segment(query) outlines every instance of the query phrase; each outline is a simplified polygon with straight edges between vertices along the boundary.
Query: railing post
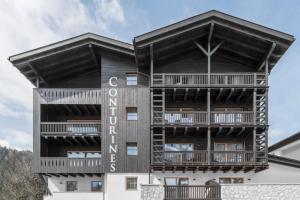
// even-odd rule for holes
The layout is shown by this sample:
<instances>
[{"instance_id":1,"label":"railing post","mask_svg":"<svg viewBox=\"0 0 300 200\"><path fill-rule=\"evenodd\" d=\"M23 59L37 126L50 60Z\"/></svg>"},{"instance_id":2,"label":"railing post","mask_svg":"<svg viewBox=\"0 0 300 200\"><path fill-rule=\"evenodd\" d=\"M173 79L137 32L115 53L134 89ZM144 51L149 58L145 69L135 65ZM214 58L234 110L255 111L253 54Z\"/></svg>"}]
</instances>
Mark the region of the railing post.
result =
<instances>
[{"instance_id":1,"label":"railing post","mask_svg":"<svg viewBox=\"0 0 300 200\"><path fill-rule=\"evenodd\" d=\"M211 129L212 128L208 127L207 136L207 161L208 165L210 165L211 157Z\"/></svg>"}]
</instances>

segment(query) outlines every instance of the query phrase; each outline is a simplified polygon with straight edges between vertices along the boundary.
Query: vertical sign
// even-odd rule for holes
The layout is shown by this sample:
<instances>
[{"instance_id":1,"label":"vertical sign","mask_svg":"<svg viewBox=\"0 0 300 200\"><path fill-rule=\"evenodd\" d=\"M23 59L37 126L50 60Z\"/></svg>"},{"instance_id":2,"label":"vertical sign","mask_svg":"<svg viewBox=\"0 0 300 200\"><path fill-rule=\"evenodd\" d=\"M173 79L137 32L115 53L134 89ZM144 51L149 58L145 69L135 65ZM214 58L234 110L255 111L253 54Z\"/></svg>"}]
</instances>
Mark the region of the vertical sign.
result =
<instances>
[{"instance_id":1,"label":"vertical sign","mask_svg":"<svg viewBox=\"0 0 300 200\"><path fill-rule=\"evenodd\" d=\"M117 116L117 92L118 94L117 87L117 77L111 77L109 80L109 92L108 90L109 98L109 127L108 132L110 140L109 149L109 159L110 167L109 165L110 171L111 172L115 172L116 170L116 157L117 151L118 151L116 142L117 134L118 134L116 130Z\"/></svg>"}]
</instances>

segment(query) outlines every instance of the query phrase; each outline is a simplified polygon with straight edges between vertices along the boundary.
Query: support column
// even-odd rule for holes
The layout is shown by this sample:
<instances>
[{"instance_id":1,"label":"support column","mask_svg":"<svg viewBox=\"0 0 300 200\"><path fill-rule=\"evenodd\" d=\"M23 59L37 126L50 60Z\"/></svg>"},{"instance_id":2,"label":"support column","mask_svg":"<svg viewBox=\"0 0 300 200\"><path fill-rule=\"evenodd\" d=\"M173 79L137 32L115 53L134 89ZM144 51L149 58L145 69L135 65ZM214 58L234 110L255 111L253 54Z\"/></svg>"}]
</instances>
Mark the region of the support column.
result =
<instances>
[{"instance_id":1,"label":"support column","mask_svg":"<svg viewBox=\"0 0 300 200\"><path fill-rule=\"evenodd\" d=\"M256 133L257 117L257 109L256 104L257 94L257 90L258 89L254 88L253 93L253 122L254 126L253 131L253 160L256 161L256 150L257 152L256 147Z\"/></svg>"},{"instance_id":2,"label":"support column","mask_svg":"<svg viewBox=\"0 0 300 200\"><path fill-rule=\"evenodd\" d=\"M150 87L153 87L153 67L154 63L153 58L153 44L150 44L150 80L151 78L150 83Z\"/></svg>"},{"instance_id":3,"label":"support column","mask_svg":"<svg viewBox=\"0 0 300 200\"><path fill-rule=\"evenodd\" d=\"M211 159L211 129L212 128L208 127L207 136L207 161L208 165L210 165Z\"/></svg>"},{"instance_id":4,"label":"support column","mask_svg":"<svg viewBox=\"0 0 300 200\"><path fill-rule=\"evenodd\" d=\"M253 159L255 163L256 161L256 127L254 127L253 132Z\"/></svg>"}]
</instances>

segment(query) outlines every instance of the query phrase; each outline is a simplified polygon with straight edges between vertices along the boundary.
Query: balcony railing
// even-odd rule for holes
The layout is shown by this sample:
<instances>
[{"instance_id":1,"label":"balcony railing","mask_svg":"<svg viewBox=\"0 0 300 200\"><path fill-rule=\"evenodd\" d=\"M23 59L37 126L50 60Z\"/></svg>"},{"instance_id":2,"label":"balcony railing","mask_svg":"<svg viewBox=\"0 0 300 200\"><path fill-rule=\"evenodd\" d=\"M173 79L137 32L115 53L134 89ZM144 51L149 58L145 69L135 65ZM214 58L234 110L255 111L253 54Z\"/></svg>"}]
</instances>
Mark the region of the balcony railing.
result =
<instances>
[{"instance_id":1,"label":"balcony railing","mask_svg":"<svg viewBox=\"0 0 300 200\"><path fill-rule=\"evenodd\" d=\"M221 190L220 186L216 185L216 186L193 185L181 185L179 186L165 186L164 191L165 189L164 196L165 194L164 199L167 200L216 200L220 200L221 198Z\"/></svg>"},{"instance_id":2,"label":"balcony railing","mask_svg":"<svg viewBox=\"0 0 300 200\"><path fill-rule=\"evenodd\" d=\"M72 158L52 157L41 157L38 161L38 172L41 173L101 173L103 168L101 162L101 158Z\"/></svg>"},{"instance_id":3,"label":"balcony railing","mask_svg":"<svg viewBox=\"0 0 300 200\"><path fill-rule=\"evenodd\" d=\"M166 151L162 153L161 158L160 160L158 155L156 160L152 160L156 163L162 163L168 165L180 165L197 164L206 165L204 164L219 165L230 164L241 165L249 163L256 163L254 153L253 151L212 151L208 152L207 150L197 150L193 151ZM210 153L210 161L208 156Z\"/></svg>"},{"instance_id":4,"label":"balcony railing","mask_svg":"<svg viewBox=\"0 0 300 200\"><path fill-rule=\"evenodd\" d=\"M101 89L99 88L36 88L35 91L39 93L40 99L40 103L45 104L49 103L54 104L101 104Z\"/></svg>"},{"instance_id":5,"label":"balcony railing","mask_svg":"<svg viewBox=\"0 0 300 200\"><path fill-rule=\"evenodd\" d=\"M211 114L211 124L222 124L229 125L246 124L252 124L253 122L253 112L251 111L212 111Z\"/></svg>"},{"instance_id":6,"label":"balcony railing","mask_svg":"<svg viewBox=\"0 0 300 200\"><path fill-rule=\"evenodd\" d=\"M200 125L207 124L208 122L208 113L204 111L182 111L184 112L176 111L166 111L165 114L165 124L168 125ZM253 124L253 114L255 114L251 111L213 111L211 112L210 123L212 124L233 125L238 125L240 124L244 125Z\"/></svg>"},{"instance_id":7,"label":"balcony railing","mask_svg":"<svg viewBox=\"0 0 300 200\"><path fill-rule=\"evenodd\" d=\"M210 85L207 73L200 73L196 74L196 73L191 74L181 73L155 73L154 76L153 85L159 87L205 87L210 86L215 87L213 86L220 87L218 86L226 87L230 87L234 86L241 87L252 87L267 86L266 78L265 74L261 73L214 73L210 74Z\"/></svg>"},{"instance_id":8,"label":"balcony railing","mask_svg":"<svg viewBox=\"0 0 300 200\"><path fill-rule=\"evenodd\" d=\"M207 122L207 112L190 111L190 112L171 111L166 111L165 114L165 124L178 124L185 125L202 124L206 124Z\"/></svg>"},{"instance_id":9,"label":"balcony railing","mask_svg":"<svg viewBox=\"0 0 300 200\"><path fill-rule=\"evenodd\" d=\"M101 123L99 122L87 122L81 121L83 122L42 122L40 123L41 127L41 134L48 135L99 135L101 132Z\"/></svg>"}]
</instances>

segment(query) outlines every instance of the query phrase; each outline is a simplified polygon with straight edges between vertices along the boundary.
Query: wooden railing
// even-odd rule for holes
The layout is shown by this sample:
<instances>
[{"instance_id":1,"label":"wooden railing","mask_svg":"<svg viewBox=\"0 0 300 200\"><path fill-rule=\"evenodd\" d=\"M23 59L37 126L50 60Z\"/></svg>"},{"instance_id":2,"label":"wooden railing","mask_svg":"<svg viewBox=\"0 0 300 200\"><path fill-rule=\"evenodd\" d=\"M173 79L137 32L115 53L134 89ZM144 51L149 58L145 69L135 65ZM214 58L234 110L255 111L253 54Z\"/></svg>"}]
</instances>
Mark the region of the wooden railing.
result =
<instances>
[{"instance_id":1,"label":"wooden railing","mask_svg":"<svg viewBox=\"0 0 300 200\"><path fill-rule=\"evenodd\" d=\"M165 151L164 154L164 161L165 163L174 164L178 164L199 163L203 163L207 162L208 155L207 157L207 151L203 150L204 151Z\"/></svg>"},{"instance_id":2,"label":"wooden railing","mask_svg":"<svg viewBox=\"0 0 300 200\"><path fill-rule=\"evenodd\" d=\"M40 99L40 103L45 104L49 103L58 104L101 104L101 89L99 88L36 88L35 91L39 93Z\"/></svg>"},{"instance_id":3,"label":"wooden railing","mask_svg":"<svg viewBox=\"0 0 300 200\"><path fill-rule=\"evenodd\" d=\"M211 124L227 124L231 125L246 124L252 124L253 122L253 112L251 111L212 111L211 114Z\"/></svg>"},{"instance_id":4,"label":"wooden railing","mask_svg":"<svg viewBox=\"0 0 300 200\"><path fill-rule=\"evenodd\" d=\"M77 134L84 135L99 135L101 132L101 122L88 122L82 121L80 122L42 122L40 123L41 127L41 134L50 135L79 135Z\"/></svg>"},{"instance_id":5,"label":"wooden railing","mask_svg":"<svg viewBox=\"0 0 300 200\"><path fill-rule=\"evenodd\" d=\"M210 151L210 152L206 150L196 150L194 151L166 151L162 152L161 157L162 158L158 158L161 156L156 156L157 159L152 161L155 163L161 163L169 165L177 165L196 164L200 164L204 165L207 164L215 165L232 164L240 165L250 163L254 163L256 162L255 158L254 153L253 151L243 151L245 150L237 151ZM208 158L209 153L210 155L210 161Z\"/></svg>"},{"instance_id":6,"label":"wooden railing","mask_svg":"<svg viewBox=\"0 0 300 200\"><path fill-rule=\"evenodd\" d=\"M193 111L185 112L187 111L182 112L178 111L166 111L165 114L165 124L183 124L187 125L200 124L206 124L207 122L207 112Z\"/></svg>"},{"instance_id":7,"label":"wooden railing","mask_svg":"<svg viewBox=\"0 0 300 200\"><path fill-rule=\"evenodd\" d=\"M200 87L198 86L205 87L210 86L215 87L213 86L220 87L218 86L226 87L230 87L234 86L241 87L252 87L267 86L265 74L261 73L210 73L210 83L209 81L207 73L195 73L191 74L183 73L155 73L153 77L154 77L153 84L154 86L178 87Z\"/></svg>"},{"instance_id":8,"label":"wooden railing","mask_svg":"<svg viewBox=\"0 0 300 200\"><path fill-rule=\"evenodd\" d=\"M101 158L72 158L52 157L40 157L38 161L39 163L38 168L39 166L38 172L43 173L101 173L103 168L101 162Z\"/></svg>"},{"instance_id":9,"label":"wooden railing","mask_svg":"<svg viewBox=\"0 0 300 200\"><path fill-rule=\"evenodd\" d=\"M207 124L208 122L208 113L204 111L166 111L165 114L165 124L170 125L196 125ZM210 123L213 124L236 125L243 124L252 124L253 122L253 117L254 113L251 111L212 111L210 116Z\"/></svg>"},{"instance_id":10,"label":"wooden railing","mask_svg":"<svg viewBox=\"0 0 300 200\"><path fill-rule=\"evenodd\" d=\"M249 163L253 163L254 161L254 155L253 151L211 151L211 163L220 164L232 164Z\"/></svg>"},{"instance_id":11,"label":"wooden railing","mask_svg":"<svg viewBox=\"0 0 300 200\"><path fill-rule=\"evenodd\" d=\"M193 185L182 185L178 186L165 186L164 189L164 199L167 200L207 200L221 200L221 190L220 186L216 185L216 186Z\"/></svg>"}]
</instances>

